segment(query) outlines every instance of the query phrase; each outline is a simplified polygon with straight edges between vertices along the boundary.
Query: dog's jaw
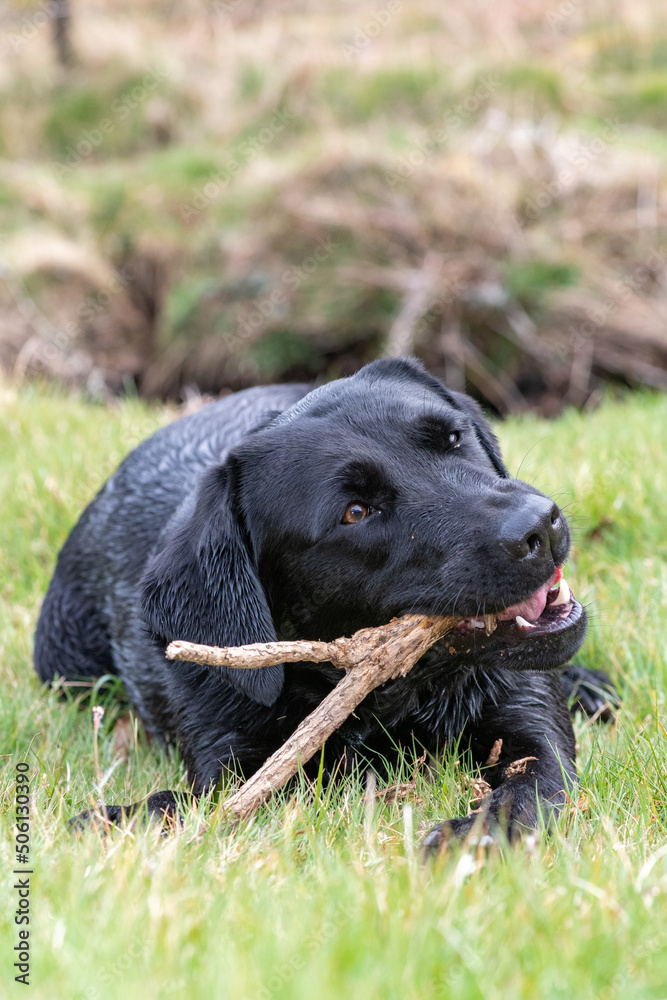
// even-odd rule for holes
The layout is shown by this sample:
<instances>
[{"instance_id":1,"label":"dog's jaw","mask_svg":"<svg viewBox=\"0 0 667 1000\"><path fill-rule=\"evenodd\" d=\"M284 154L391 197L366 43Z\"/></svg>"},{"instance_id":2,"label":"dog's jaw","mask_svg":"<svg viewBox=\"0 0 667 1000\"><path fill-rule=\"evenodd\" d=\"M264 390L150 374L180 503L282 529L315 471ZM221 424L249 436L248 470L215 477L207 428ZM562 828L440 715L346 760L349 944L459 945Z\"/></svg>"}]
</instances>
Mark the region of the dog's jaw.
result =
<instances>
[{"instance_id":1,"label":"dog's jaw","mask_svg":"<svg viewBox=\"0 0 667 1000\"><path fill-rule=\"evenodd\" d=\"M487 635L491 635L501 622L512 623L524 631L537 628L541 630L552 631L571 614L576 603L559 565L550 579L527 598L495 613L486 614L482 617L467 617L457 626L460 632L469 632L476 629L483 629ZM552 614L557 608L558 614Z\"/></svg>"}]
</instances>

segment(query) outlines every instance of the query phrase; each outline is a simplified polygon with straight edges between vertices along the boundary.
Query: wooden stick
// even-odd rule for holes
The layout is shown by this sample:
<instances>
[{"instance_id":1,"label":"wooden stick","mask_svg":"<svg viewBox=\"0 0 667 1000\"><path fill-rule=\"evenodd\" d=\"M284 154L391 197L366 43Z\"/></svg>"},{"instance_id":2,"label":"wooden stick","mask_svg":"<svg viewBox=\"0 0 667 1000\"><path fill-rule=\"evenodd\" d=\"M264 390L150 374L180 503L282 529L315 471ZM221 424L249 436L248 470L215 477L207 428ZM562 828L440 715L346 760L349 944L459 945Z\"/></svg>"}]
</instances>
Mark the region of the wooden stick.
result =
<instances>
[{"instance_id":1,"label":"wooden stick","mask_svg":"<svg viewBox=\"0 0 667 1000\"><path fill-rule=\"evenodd\" d=\"M171 642L166 651L167 658L195 662L203 665L253 668L287 662L327 662L348 672L312 713L304 719L293 734L224 805L225 811L240 819L246 818L297 772L299 765L307 762L374 688L388 680L406 675L426 650L458 623L459 619L439 616L410 615L390 621L386 626L362 629L349 638L341 638L329 643L305 641L278 642L226 648L212 647L181 641Z\"/></svg>"},{"instance_id":2,"label":"wooden stick","mask_svg":"<svg viewBox=\"0 0 667 1000\"><path fill-rule=\"evenodd\" d=\"M217 647L193 643L181 640L175 640L168 647L166 653L168 659L184 660L208 666L222 666L243 669L255 669L280 663L305 661L318 662L333 662L332 658L337 655L336 644L313 641L278 642L260 643L236 647Z\"/></svg>"}]
</instances>

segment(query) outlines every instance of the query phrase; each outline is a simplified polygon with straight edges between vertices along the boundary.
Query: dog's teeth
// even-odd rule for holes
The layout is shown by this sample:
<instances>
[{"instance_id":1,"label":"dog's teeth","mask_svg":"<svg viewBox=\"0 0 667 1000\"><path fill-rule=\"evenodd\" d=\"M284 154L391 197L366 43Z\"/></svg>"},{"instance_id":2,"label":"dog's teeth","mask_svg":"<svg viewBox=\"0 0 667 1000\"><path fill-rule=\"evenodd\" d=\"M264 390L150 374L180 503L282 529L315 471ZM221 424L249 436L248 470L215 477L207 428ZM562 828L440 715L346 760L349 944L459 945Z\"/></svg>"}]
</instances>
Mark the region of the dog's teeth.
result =
<instances>
[{"instance_id":1,"label":"dog's teeth","mask_svg":"<svg viewBox=\"0 0 667 1000\"><path fill-rule=\"evenodd\" d=\"M571 596L570 589L565 579L566 578L561 578L559 591L554 601L551 602L550 607L555 607L569 603Z\"/></svg>"},{"instance_id":2,"label":"dog's teeth","mask_svg":"<svg viewBox=\"0 0 667 1000\"><path fill-rule=\"evenodd\" d=\"M517 615L515 619L516 623L519 627L524 629L529 628L535 628L535 625L530 623L521 616Z\"/></svg>"},{"instance_id":3,"label":"dog's teeth","mask_svg":"<svg viewBox=\"0 0 667 1000\"><path fill-rule=\"evenodd\" d=\"M492 634L495 630L497 626L497 619L495 614L489 614L484 616L484 622L485 632L487 636Z\"/></svg>"},{"instance_id":4,"label":"dog's teeth","mask_svg":"<svg viewBox=\"0 0 667 1000\"><path fill-rule=\"evenodd\" d=\"M479 629L485 629L485 621L478 619L470 619L470 623L471 627Z\"/></svg>"}]
</instances>

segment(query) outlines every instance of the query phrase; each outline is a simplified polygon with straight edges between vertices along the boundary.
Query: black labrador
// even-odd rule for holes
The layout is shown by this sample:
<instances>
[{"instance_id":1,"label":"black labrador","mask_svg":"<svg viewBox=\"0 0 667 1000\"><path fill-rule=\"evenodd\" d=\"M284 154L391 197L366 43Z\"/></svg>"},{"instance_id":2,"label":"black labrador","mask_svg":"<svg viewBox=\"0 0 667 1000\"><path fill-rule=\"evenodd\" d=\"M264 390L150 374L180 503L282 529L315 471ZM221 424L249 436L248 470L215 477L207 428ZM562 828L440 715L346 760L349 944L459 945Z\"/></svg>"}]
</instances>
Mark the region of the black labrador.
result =
<instances>
[{"instance_id":1,"label":"black labrador","mask_svg":"<svg viewBox=\"0 0 667 1000\"><path fill-rule=\"evenodd\" d=\"M400 746L436 754L461 734L476 763L484 764L496 740L503 739L501 756L484 774L494 790L484 803L487 828L500 822L511 839L562 803L575 777L575 746L566 691L583 681L581 701L591 712L605 704L605 687L575 668L558 673L580 647L586 630L586 613L561 576L571 539L560 507L528 484L510 477L493 434L473 399L449 390L414 360L383 360L369 364L353 376L318 387L291 385L253 388L221 400L161 430L133 451L85 510L63 548L41 612L36 634L35 666L43 681L119 675L147 729L164 743L177 743L195 796L212 788L226 767L250 776L336 684L341 672L332 667L296 664L251 670L216 669L165 661L164 648L175 637L220 646L289 638L330 640L411 612L461 616L464 622L430 650L407 676L376 689L326 744L324 763L327 775L357 762L381 771ZM442 822L425 838L429 848L472 829L476 815ZM147 799L148 812L170 812L176 805L172 792L159 792ZM125 815L125 808L107 806L110 821Z\"/></svg>"}]
</instances>

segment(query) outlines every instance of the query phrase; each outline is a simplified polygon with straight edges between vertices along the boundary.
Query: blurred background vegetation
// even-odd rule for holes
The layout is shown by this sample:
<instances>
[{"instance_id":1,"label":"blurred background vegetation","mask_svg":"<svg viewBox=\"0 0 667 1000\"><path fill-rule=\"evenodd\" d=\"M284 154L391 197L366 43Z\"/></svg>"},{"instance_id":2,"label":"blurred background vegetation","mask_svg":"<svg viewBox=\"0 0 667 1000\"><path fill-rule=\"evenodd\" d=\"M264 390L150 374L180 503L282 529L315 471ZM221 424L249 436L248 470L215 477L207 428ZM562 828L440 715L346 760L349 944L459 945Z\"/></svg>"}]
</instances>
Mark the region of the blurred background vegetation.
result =
<instances>
[{"instance_id":1,"label":"blurred background vegetation","mask_svg":"<svg viewBox=\"0 0 667 1000\"><path fill-rule=\"evenodd\" d=\"M465 0L380 0L363 8L347 0L70 0L3 0L0 14L0 366L17 380L50 377L103 398L122 392L177 400L275 380L311 380L344 375L378 355L414 352L454 388L467 388L499 413L535 408L550 416L567 404L594 404L607 382L667 388L667 196L667 5L661 0Z\"/></svg>"}]
</instances>

